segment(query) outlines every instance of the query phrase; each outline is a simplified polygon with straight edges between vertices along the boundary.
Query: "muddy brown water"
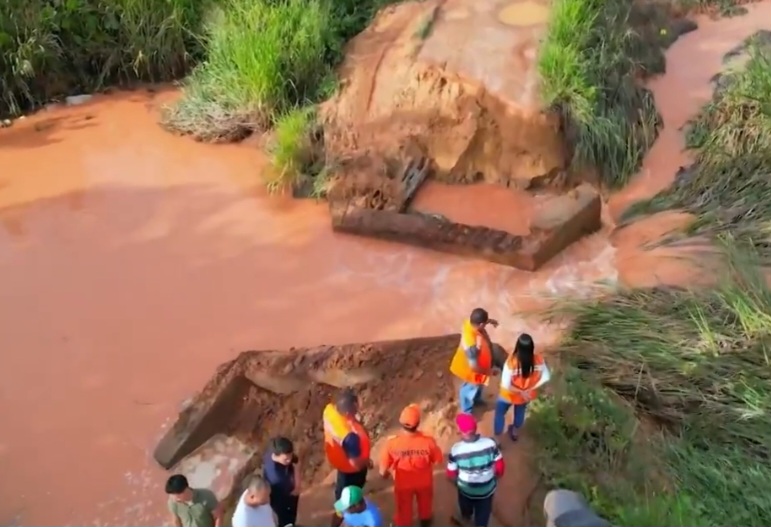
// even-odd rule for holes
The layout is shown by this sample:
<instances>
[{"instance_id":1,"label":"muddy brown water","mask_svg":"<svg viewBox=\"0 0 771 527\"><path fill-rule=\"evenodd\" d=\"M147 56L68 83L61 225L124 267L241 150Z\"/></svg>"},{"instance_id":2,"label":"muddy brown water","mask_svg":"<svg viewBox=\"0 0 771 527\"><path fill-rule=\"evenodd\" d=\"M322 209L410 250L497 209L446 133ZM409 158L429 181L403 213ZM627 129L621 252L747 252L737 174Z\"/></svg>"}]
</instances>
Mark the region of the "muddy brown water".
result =
<instances>
[{"instance_id":1,"label":"muddy brown water","mask_svg":"<svg viewBox=\"0 0 771 527\"><path fill-rule=\"evenodd\" d=\"M687 265L661 253L642 251L640 244L683 222L682 215L668 214L610 234L613 220L626 205L670 185L678 167L688 163L680 128L711 97L710 77L720 70L721 55L771 20L771 2L749 6L750 15L718 21L700 20L701 28L678 41L668 53L668 74L651 82L666 127L631 186L610 200L606 229L578 243L534 274L395 245L332 234L324 205L267 198L259 188L259 173L266 161L254 145L209 146L168 135L156 126L156 109L165 96L137 92L98 98L82 106L41 112L0 132L0 274L3 291L0 320L4 359L0 374L0 524L156 525L164 520L163 472L153 464L149 452L184 400L205 382L217 365L248 348L279 348L428 335L454 331L472 306L483 305L502 322L494 338L508 345L524 329L545 345L556 341L560 328L549 327L527 311L548 304L546 297L592 295L600 281L633 285L681 281L689 275ZM484 191L478 191L456 215L472 219L487 208ZM440 187L428 201L442 202Z\"/></svg>"}]
</instances>

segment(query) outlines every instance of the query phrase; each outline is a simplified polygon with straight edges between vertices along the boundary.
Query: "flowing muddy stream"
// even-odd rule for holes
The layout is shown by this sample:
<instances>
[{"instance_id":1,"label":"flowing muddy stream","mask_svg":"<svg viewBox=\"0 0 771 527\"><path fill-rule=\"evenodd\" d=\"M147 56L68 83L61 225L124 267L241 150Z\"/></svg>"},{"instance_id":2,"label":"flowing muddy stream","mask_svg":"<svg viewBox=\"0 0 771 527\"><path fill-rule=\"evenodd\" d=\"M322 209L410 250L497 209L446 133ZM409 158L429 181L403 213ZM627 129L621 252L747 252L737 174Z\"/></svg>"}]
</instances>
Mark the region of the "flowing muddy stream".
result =
<instances>
[{"instance_id":1,"label":"flowing muddy stream","mask_svg":"<svg viewBox=\"0 0 771 527\"><path fill-rule=\"evenodd\" d=\"M656 238L680 220L673 214L611 233L611 226L571 247L535 274L410 248L331 234L325 205L266 198L259 188L259 173L265 161L254 145L208 146L166 134L156 124L156 108L165 97L136 92L100 98L82 106L41 112L0 132L0 272L3 286L0 326L5 358L0 373L0 497L0 524L158 525L164 518L163 472L155 466L148 453L181 404L218 366L241 350L401 338L453 332L472 306L484 306L502 322L494 337L508 346L519 331L528 330L541 343L555 342L557 331L522 313L549 303L545 296L591 295L597 282L643 284L681 280L684 266L640 250L640 241ZM666 127L630 189L611 199L609 216L616 216L625 204L663 189L686 160L680 128L711 95L710 77L720 69L721 55L771 20L771 2L752 6L748 16L714 22L701 19L701 29L679 40L668 54L668 74L652 83ZM478 192L471 205L486 209L485 194Z\"/></svg>"}]
</instances>

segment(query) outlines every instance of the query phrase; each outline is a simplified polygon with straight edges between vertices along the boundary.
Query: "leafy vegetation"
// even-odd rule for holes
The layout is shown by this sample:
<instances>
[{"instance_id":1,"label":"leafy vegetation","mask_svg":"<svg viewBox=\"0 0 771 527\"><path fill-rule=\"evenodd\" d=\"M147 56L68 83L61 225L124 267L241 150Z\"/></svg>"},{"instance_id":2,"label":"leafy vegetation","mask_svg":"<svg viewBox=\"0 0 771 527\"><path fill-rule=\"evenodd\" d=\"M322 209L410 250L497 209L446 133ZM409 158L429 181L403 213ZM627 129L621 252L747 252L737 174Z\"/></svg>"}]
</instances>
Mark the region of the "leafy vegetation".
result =
<instances>
[{"instance_id":1,"label":"leafy vegetation","mask_svg":"<svg viewBox=\"0 0 771 527\"><path fill-rule=\"evenodd\" d=\"M96 91L108 85L135 80L164 81L180 77L186 73L193 62L202 55L202 46L198 34L209 2L205 0L8 0L0 3L0 115L14 115L44 103L52 98L78 93Z\"/></svg>"},{"instance_id":2,"label":"leafy vegetation","mask_svg":"<svg viewBox=\"0 0 771 527\"><path fill-rule=\"evenodd\" d=\"M721 87L712 102L707 105L691 125L687 137L687 145L694 150L696 162L672 187L647 202L637 204L626 212L625 218L629 219L643 213L676 208L693 213L697 217L687 234L714 235L729 235L740 243L751 246L766 262L771 258L771 54L768 46L760 46L756 44L750 47L747 66L726 74L719 82Z\"/></svg>"},{"instance_id":3,"label":"leafy vegetation","mask_svg":"<svg viewBox=\"0 0 771 527\"><path fill-rule=\"evenodd\" d=\"M602 0L554 0L548 30L540 49L538 68L542 79L541 93L545 103L561 111L569 139L574 148L573 162L578 169L596 168L605 184L611 187L622 186L641 164L642 158L656 137L659 119L651 93L640 85L639 76L662 71L663 55L659 44L666 44L660 38L656 10L641 13L631 0L609 2Z\"/></svg>"},{"instance_id":4,"label":"leafy vegetation","mask_svg":"<svg viewBox=\"0 0 771 527\"><path fill-rule=\"evenodd\" d=\"M276 123L284 114L328 96L334 87L333 68L342 57L342 47L347 40L363 29L380 6L386 3L381 0L365 2L322 0L225 0L208 28L207 58L186 81L181 101L168 112L165 121L168 127L204 140L229 140Z\"/></svg>"},{"instance_id":5,"label":"leafy vegetation","mask_svg":"<svg viewBox=\"0 0 771 527\"><path fill-rule=\"evenodd\" d=\"M543 402L531 421L544 444L545 472L552 483L579 488L594 498L595 505L619 525L767 525L771 520L771 500L764 484L771 476L766 444L771 436L771 399L769 357L771 350L771 291L753 265L734 255L725 279L717 289L692 292L662 289L627 292L605 301L567 306L560 314L576 318L571 335L561 351L569 367L562 396Z\"/></svg>"},{"instance_id":6,"label":"leafy vegetation","mask_svg":"<svg viewBox=\"0 0 771 527\"><path fill-rule=\"evenodd\" d=\"M313 107L299 107L282 115L275 123L272 140L269 146L271 169L266 172L266 183L269 191L274 192L289 188L297 191L306 188L310 197L321 198L325 196L328 176L328 167L323 155L321 131L315 120L315 111Z\"/></svg>"}]
</instances>

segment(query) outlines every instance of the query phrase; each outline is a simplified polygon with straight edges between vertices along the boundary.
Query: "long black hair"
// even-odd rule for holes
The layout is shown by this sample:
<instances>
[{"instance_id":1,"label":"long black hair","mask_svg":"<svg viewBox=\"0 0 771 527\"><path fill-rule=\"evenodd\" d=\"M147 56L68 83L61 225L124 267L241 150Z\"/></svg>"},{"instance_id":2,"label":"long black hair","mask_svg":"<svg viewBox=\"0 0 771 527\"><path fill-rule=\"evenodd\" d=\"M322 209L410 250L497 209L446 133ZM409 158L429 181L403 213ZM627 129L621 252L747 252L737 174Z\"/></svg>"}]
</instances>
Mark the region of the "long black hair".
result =
<instances>
[{"instance_id":1,"label":"long black hair","mask_svg":"<svg viewBox=\"0 0 771 527\"><path fill-rule=\"evenodd\" d=\"M524 378L528 378L534 371L534 342L532 338L529 334L524 333L519 336L514 349L514 354L517 359L520 371L520 375Z\"/></svg>"}]
</instances>

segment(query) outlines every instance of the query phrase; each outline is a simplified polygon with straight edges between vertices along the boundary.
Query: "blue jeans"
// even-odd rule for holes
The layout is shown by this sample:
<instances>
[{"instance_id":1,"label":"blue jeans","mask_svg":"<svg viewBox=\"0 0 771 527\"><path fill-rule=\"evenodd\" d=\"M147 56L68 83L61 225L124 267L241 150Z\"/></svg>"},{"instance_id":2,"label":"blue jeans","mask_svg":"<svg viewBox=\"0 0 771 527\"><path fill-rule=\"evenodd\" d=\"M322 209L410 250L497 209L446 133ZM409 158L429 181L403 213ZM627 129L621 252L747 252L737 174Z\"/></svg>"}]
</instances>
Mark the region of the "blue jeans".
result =
<instances>
[{"instance_id":1,"label":"blue jeans","mask_svg":"<svg viewBox=\"0 0 771 527\"><path fill-rule=\"evenodd\" d=\"M506 415L509 409L513 406L514 410L513 411L514 415L513 426L515 430L521 428L524 424L527 406L527 403L514 405L502 399L498 399L496 402L494 416L494 434L498 435L502 434L505 428Z\"/></svg>"},{"instance_id":2,"label":"blue jeans","mask_svg":"<svg viewBox=\"0 0 771 527\"><path fill-rule=\"evenodd\" d=\"M493 504L493 495L483 498L471 498L458 491L458 503L462 519L469 523L479 527L487 527L492 514Z\"/></svg>"},{"instance_id":3,"label":"blue jeans","mask_svg":"<svg viewBox=\"0 0 771 527\"><path fill-rule=\"evenodd\" d=\"M459 402L461 413L471 413L475 404L480 402L482 394L483 385L473 384L474 383L463 382L460 387L459 392Z\"/></svg>"}]
</instances>

